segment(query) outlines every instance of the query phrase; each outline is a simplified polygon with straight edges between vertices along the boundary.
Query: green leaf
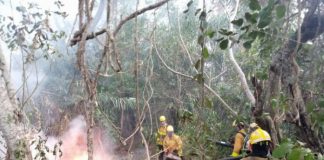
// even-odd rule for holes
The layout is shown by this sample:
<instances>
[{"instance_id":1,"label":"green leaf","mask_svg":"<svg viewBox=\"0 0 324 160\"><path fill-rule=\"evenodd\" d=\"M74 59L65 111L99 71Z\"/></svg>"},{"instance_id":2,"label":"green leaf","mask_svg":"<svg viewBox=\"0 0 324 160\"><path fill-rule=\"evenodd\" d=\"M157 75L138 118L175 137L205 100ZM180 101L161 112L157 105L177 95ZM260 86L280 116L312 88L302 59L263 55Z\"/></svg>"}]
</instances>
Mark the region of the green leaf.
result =
<instances>
[{"instance_id":1,"label":"green leaf","mask_svg":"<svg viewBox=\"0 0 324 160\"><path fill-rule=\"evenodd\" d=\"M263 28L267 26L271 23L272 19L272 12L274 5L274 0L269 0L268 3L268 5L260 11L259 17L259 21L258 26L259 28Z\"/></svg>"},{"instance_id":2,"label":"green leaf","mask_svg":"<svg viewBox=\"0 0 324 160\"><path fill-rule=\"evenodd\" d=\"M250 38L252 38L250 39L254 41L257 37L258 35L258 31L254 31L256 30L253 31L248 34L249 39Z\"/></svg>"},{"instance_id":3,"label":"green leaf","mask_svg":"<svg viewBox=\"0 0 324 160\"><path fill-rule=\"evenodd\" d=\"M293 146L291 143L287 142L284 143L279 145L281 146L278 147L277 146L273 152L272 156L275 158L283 158L285 157L287 153L289 153Z\"/></svg>"},{"instance_id":4,"label":"green leaf","mask_svg":"<svg viewBox=\"0 0 324 160\"><path fill-rule=\"evenodd\" d=\"M194 79L195 80L200 84L204 83L204 78L202 74L198 74L193 77Z\"/></svg>"},{"instance_id":5,"label":"green leaf","mask_svg":"<svg viewBox=\"0 0 324 160\"><path fill-rule=\"evenodd\" d=\"M235 34L231 31L229 31L225 29L220 29L218 32L223 35L230 36L228 35L233 35Z\"/></svg>"},{"instance_id":6,"label":"green leaf","mask_svg":"<svg viewBox=\"0 0 324 160\"><path fill-rule=\"evenodd\" d=\"M207 15L205 11L201 12L201 13L199 17L199 20L204 21L202 20L206 20Z\"/></svg>"},{"instance_id":7,"label":"green leaf","mask_svg":"<svg viewBox=\"0 0 324 160\"><path fill-rule=\"evenodd\" d=\"M254 41L250 40L243 43L244 48L249 49L252 47L252 42Z\"/></svg>"},{"instance_id":8,"label":"green leaf","mask_svg":"<svg viewBox=\"0 0 324 160\"><path fill-rule=\"evenodd\" d=\"M225 50L228 46L229 40L227 39L225 39L220 42L219 47L223 50Z\"/></svg>"},{"instance_id":9,"label":"green leaf","mask_svg":"<svg viewBox=\"0 0 324 160\"><path fill-rule=\"evenodd\" d=\"M202 35L201 34L198 38L198 43L199 45L203 45L204 43L204 36Z\"/></svg>"},{"instance_id":10,"label":"green leaf","mask_svg":"<svg viewBox=\"0 0 324 160\"><path fill-rule=\"evenodd\" d=\"M195 11L195 16L202 10L200 8Z\"/></svg>"},{"instance_id":11,"label":"green leaf","mask_svg":"<svg viewBox=\"0 0 324 160\"><path fill-rule=\"evenodd\" d=\"M318 105L320 106L318 107L324 108L324 98L320 98L319 101Z\"/></svg>"},{"instance_id":12,"label":"green leaf","mask_svg":"<svg viewBox=\"0 0 324 160\"><path fill-rule=\"evenodd\" d=\"M193 1L194 0L191 0L187 3L187 7L190 7L192 5Z\"/></svg>"},{"instance_id":13,"label":"green leaf","mask_svg":"<svg viewBox=\"0 0 324 160\"><path fill-rule=\"evenodd\" d=\"M248 25L241 27L240 30L245 30L247 33L248 29L249 31L250 25Z\"/></svg>"},{"instance_id":14,"label":"green leaf","mask_svg":"<svg viewBox=\"0 0 324 160\"><path fill-rule=\"evenodd\" d=\"M259 33L258 34L259 38L264 38L265 36L265 32L262 30L261 30L257 32Z\"/></svg>"},{"instance_id":15,"label":"green leaf","mask_svg":"<svg viewBox=\"0 0 324 160\"><path fill-rule=\"evenodd\" d=\"M215 33L216 33L216 32L210 29L209 29L205 32L205 36L206 34L209 38L213 38Z\"/></svg>"},{"instance_id":16,"label":"green leaf","mask_svg":"<svg viewBox=\"0 0 324 160\"><path fill-rule=\"evenodd\" d=\"M224 37L220 37L222 38L216 39L217 42L222 42L220 41L224 40Z\"/></svg>"},{"instance_id":17,"label":"green leaf","mask_svg":"<svg viewBox=\"0 0 324 160\"><path fill-rule=\"evenodd\" d=\"M275 99L271 99L271 105L272 107L276 107L278 102L277 99L273 98Z\"/></svg>"},{"instance_id":18,"label":"green leaf","mask_svg":"<svg viewBox=\"0 0 324 160\"><path fill-rule=\"evenodd\" d=\"M195 64L196 71L197 70L199 70L201 64L201 60L199 59Z\"/></svg>"},{"instance_id":19,"label":"green leaf","mask_svg":"<svg viewBox=\"0 0 324 160\"><path fill-rule=\"evenodd\" d=\"M204 99L204 103L205 107L210 108L214 107L213 106L213 103L209 98L205 97Z\"/></svg>"},{"instance_id":20,"label":"green leaf","mask_svg":"<svg viewBox=\"0 0 324 160\"><path fill-rule=\"evenodd\" d=\"M308 113L310 113L314 110L316 106L313 102L310 101L306 103L306 109Z\"/></svg>"},{"instance_id":21,"label":"green leaf","mask_svg":"<svg viewBox=\"0 0 324 160\"><path fill-rule=\"evenodd\" d=\"M182 12L185 13L186 13L190 10L188 9L187 9Z\"/></svg>"},{"instance_id":22,"label":"green leaf","mask_svg":"<svg viewBox=\"0 0 324 160\"><path fill-rule=\"evenodd\" d=\"M253 24L257 23L257 19L258 13L254 13L252 14L248 12L246 12L245 15L245 19L249 22Z\"/></svg>"},{"instance_id":23,"label":"green leaf","mask_svg":"<svg viewBox=\"0 0 324 160\"><path fill-rule=\"evenodd\" d=\"M258 28L264 28L270 24L272 20L272 18L270 15L269 17L261 18L260 19L259 23L258 24Z\"/></svg>"},{"instance_id":24,"label":"green leaf","mask_svg":"<svg viewBox=\"0 0 324 160\"><path fill-rule=\"evenodd\" d=\"M276 7L276 15L278 19L279 19L285 16L286 9L284 5L280 5Z\"/></svg>"},{"instance_id":25,"label":"green leaf","mask_svg":"<svg viewBox=\"0 0 324 160\"><path fill-rule=\"evenodd\" d=\"M207 59L209 56L208 49L205 47L204 46L202 53L203 58Z\"/></svg>"},{"instance_id":26,"label":"green leaf","mask_svg":"<svg viewBox=\"0 0 324 160\"><path fill-rule=\"evenodd\" d=\"M256 72L256 77L259 79L263 80L267 80L268 79L268 75L267 71L263 70L264 71L260 71Z\"/></svg>"},{"instance_id":27,"label":"green leaf","mask_svg":"<svg viewBox=\"0 0 324 160\"><path fill-rule=\"evenodd\" d=\"M313 154L309 153L305 155L304 160L315 160L315 158Z\"/></svg>"},{"instance_id":28,"label":"green leaf","mask_svg":"<svg viewBox=\"0 0 324 160\"><path fill-rule=\"evenodd\" d=\"M260 10L261 8L261 7L258 0L250 0L249 7L250 9L254 11L255 10Z\"/></svg>"},{"instance_id":29,"label":"green leaf","mask_svg":"<svg viewBox=\"0 0 324 160\"><path fill-rule=\"evenodd\" d=\"M300 160L305 158L303 158L304 156L304 152L301 152L303 151L299 148L296 148L292 150L289 154L287 158L287 160Z\"/></svg>"},{"instance_id":30,"label":"green leaf","mask_svg":"<svg viewBox=\"0 0 324 160\"><path fill-rule=\"evenodd\" d=\"M15 8L17 9L16 10L20 12L27 12L27 9L23 6L19 6Z\"/></svg>"},{"instance_id":31,"label":"green leaf","mask_svg":"<svg viewBox=\"0 0 324 160\"><path fill-rule=\"evenodd\" d=\"M243 19L241 17L240 19L234 20L231 22L233 24L240 27L240 25L241 27L243 23Z\"/></svg>"}]
</instances>

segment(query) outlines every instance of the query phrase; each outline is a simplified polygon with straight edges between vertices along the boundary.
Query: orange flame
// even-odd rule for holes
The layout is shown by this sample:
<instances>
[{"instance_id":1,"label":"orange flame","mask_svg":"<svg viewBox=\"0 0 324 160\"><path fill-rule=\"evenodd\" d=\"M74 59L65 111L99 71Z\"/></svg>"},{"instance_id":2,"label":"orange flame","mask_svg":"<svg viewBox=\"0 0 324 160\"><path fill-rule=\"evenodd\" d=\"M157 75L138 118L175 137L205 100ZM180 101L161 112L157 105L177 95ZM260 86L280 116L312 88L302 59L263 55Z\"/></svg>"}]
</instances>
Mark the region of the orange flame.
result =
<instances>
[{"instance_id":1,"label":"orange flame","mask_svg":"<svg viewBox=\"0 0 324 160\"><path fill-rule=\"evenodd\" d=\"M87 141L86 126L83 118L77 117L75 121L75 119L71 122L69 130L62 136L62 139L63 143L61 149L63 153L61 160L86 160L88 159L87 146ZM101 130L97 128L94 132L94 137L93 141L94 145L94 160L111 160L112 156L108 154L107 149L102 145L101 134Z\"/></svg>"}]
</instances>

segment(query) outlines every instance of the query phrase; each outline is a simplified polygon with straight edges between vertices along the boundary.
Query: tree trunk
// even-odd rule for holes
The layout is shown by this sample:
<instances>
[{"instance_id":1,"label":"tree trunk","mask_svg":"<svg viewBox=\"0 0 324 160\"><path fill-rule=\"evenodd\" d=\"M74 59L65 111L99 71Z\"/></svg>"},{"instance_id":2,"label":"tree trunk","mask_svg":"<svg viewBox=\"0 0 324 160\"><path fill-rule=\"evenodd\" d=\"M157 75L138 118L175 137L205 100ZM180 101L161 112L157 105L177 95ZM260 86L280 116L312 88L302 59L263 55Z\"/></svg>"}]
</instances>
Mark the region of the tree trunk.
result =
<instances>
[{"instance_id":1,"label":"tree trunk","mask_svg":"<svg viewBox=\"0 0 324 160\"><path fill-rule=\"evenodd\" d=\"M23 116L16 102L15 98L15 94L10 85L10 80L9 75L7 69L7 65L3 53L0 47L0 106L1 110L0 115L0 130L3 134L7 144L7 152L6 159L9 160L18 160L16 159L23 160L32 159L31 154L29 150L29 144L27 138L27 131L24 127L22 122Z\"/></svg>"},{"instance_id":2,"label":"tree trunk","mask_svg":"<svg viewBox=\"0 0 324 160\"><path fill-rule=\"evenodd\" d=\"M315 132L312 128L312 124L309 116L306 111L306 107L303 99L301 90L299 86L299 68L295 58L298 51L298 40L301 44L320 36L324 31L324 16L314 14L316 9L311 12L311 10L309 11L303 21L300 31L300 35L297 33L287 42L284 45L273 58L270 66L267 90L265 94L265 100L263 103L256 106L256 110L262 112L256 112L255 116L260 118L263 110L269 113L271 118L266 120L268 123L266 128L270 128L270 133L276 145L279 142L281 137L279 127L284 121L295 124L302 134L298 135L299 139L307 142L308 146L317 151L323 152L322 140ZM282 102L288 107L279 106L279 100L280 94L283 94L285 98L285 102ZM270 103L277 100L277 105L274 106ZM316 8L318 6L312 6Z\"/></svg>"}]
</instances>

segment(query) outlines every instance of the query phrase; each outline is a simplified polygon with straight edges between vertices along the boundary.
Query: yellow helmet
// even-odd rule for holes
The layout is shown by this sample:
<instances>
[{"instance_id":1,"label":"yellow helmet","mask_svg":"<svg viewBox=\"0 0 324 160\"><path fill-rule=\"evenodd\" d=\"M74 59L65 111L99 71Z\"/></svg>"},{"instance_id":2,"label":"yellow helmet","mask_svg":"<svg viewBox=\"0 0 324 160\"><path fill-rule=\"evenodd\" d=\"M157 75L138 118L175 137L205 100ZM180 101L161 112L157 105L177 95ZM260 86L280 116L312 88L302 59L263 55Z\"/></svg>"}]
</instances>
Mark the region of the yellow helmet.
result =
<instances>
[{"instance_id":1,"label":"yellow helmet","mask_svg":"<svg viewBox=\"0 0 324 160\"><path fill-rule=\"evenodd\" d=\"M161 121L159 122L163 122L167 119L166 118L165 116L160 116L159 120Z\"/></svg>"},{"instance_id":2,"label":"yellow helmet","mask_svg":"<svg viewBox=\"0 0 324 160\"><path fill-rule=\"evenodd\" d=\"M174 132L174 130L173 126L169 125L168 127L167 125L167 132Z\"/></svg>"}]
</instances>

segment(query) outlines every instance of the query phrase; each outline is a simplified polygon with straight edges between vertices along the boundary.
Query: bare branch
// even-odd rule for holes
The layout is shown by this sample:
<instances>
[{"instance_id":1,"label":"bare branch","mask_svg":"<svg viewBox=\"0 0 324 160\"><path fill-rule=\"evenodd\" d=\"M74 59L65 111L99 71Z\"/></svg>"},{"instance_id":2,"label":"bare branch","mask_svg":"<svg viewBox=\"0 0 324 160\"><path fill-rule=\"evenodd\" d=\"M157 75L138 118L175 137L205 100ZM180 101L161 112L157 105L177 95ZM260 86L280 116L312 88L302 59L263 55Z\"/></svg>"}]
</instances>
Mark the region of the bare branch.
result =
<instances>
[{"instance_id":1,"label":"bare branch","mask_svg":"<svg viewBox=\"0 0 324 160\"><path fill-rule=\"evenodd\" d=\"M232 63L233 64L236 71L239 75L239 76L241 83L243 89L248 99L249 99L253 106L254 106L256 102L255 98L252 93L247 83L247 81L244 73L234 57L233 48L231 44L232 43L230 40L229 47L230 45L229 52L229 58ZM233 15L230 17L230 21L233 21L235 19L238 9L240 1L238 0L236 0L236 3ZM231 23L229 23L229 27L230 31L233 31L234 29L233 24ZM228 15L230 15L229 12Z\"/></svg>"},{"instance_id":2,"label":"bare branch","mask_svg":"<svg viewBox=\"0 0 324 160\"><path fill-rule=\"evenodd\" d=\"M194 77L189 75L184 74L180 72L176 71L168 66L165 62L161 57L158 50L156 45L155 38L152 38L155 40L153 41L154 47L156 52L155 52L160 60L167 69L173 73L177 74L190 79L194 79ZM232 115L236 116L238 115L237 112L232 109L220 96L220 95L209 86L205 83L204 82L204 87L207 89L217 97L225 107L225 109L229 110Z\"/></svg>"},{"instance_id":3,"label":"bare branch","mask_svg":"<svg viewBox=\"0 0 324 160\"><path fill-rule=\"evenodd\" d=\"M158 2L154 4L148 6L140 10L138 10L128 16L119 22L119 23L115 29L113 33L114 36L116 36L119 31L126 22L146 12L147 11L157 8L163 5L169 1L170 0L164 0L159 2Z\"/></svg>"},{"instance_id":4,"label":"bare branch","mask_svg":"<svg viewBox=\"0 0 324 160\"><path fill-rule=\"evenodd\" d=\"M150 160L150 156L149 147L144 135L143 136L142 130L140 130L140 134L144 143L144 147L145 145L147 159Z\"/></svg>"},{"instance_id":5,"label":"bare branch","mask_svg":"<svg viewBox=\"0 0 324 160\"><path fill-rule=\"evenodd\" d=\"M147 11L157 8L163 5L169 1L170 0L164 0L159 2L158 2L136 11L131 14L123 19L124 20L121 20L115 29L113 33L113 36L116 36L119 31L126 22L146 12ZM70 43L70 46L73 46L82 39L78 38L81 36L82 32L79 31L75 33L73 38ZM95 37L104 33L108 30L105 29L103 29L97 32L93 33L87 35L86 40L95 38Z\"/></svg>"}]
</instances>

